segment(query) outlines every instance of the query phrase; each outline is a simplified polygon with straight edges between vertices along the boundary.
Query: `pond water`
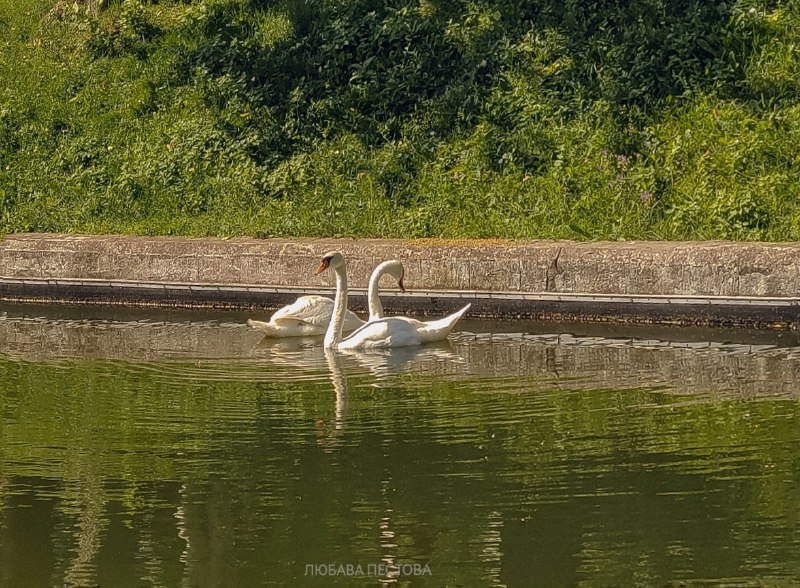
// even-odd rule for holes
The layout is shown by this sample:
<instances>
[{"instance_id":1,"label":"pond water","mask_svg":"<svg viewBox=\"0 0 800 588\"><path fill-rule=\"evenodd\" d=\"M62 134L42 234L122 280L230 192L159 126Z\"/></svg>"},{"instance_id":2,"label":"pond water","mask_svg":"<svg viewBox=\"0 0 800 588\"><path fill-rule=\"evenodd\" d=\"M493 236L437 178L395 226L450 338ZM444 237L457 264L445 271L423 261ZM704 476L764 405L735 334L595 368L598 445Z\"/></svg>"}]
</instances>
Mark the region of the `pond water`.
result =
<instances>
[{"instance_id":1,"label":"pond water","mask_svg":"<svg viewBox=\"0 0 800 588\"><path fill-rule=\"evenodd\" d=\"M375 354L325 354L319 340L265 341L244 325L245 315L6 306L0 309L0 585L12 587L73 586L301 586L358 585L511 586L798 585L800 576L800 348L794 335L713 331L639 331L526 323L466 322L447 344Z\"/></svg>"}]
</instances>

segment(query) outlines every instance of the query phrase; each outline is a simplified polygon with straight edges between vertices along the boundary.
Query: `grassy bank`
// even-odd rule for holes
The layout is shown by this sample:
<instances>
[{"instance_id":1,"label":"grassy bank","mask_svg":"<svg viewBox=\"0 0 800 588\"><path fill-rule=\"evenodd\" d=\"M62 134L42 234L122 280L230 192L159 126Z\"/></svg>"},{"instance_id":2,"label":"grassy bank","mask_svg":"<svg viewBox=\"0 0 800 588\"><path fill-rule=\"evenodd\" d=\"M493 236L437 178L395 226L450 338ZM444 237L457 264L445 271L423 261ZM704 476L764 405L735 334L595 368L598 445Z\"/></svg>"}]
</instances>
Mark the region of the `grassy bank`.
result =
<instances>
[{"instance_id":1,"label":"grassy bank","mask_svg":"<svg viewBox=\"0 0 800 588\"><path fill-rule=\"evenodd\" d=\"M468 2L457 0L212 0L143 2L0 0L0 232L39 231L205 235L570 238L575 239L693 239L800 240L800 2L716 2L655 0L566 2L559 0Z\"/></svg>"}]
</instances>

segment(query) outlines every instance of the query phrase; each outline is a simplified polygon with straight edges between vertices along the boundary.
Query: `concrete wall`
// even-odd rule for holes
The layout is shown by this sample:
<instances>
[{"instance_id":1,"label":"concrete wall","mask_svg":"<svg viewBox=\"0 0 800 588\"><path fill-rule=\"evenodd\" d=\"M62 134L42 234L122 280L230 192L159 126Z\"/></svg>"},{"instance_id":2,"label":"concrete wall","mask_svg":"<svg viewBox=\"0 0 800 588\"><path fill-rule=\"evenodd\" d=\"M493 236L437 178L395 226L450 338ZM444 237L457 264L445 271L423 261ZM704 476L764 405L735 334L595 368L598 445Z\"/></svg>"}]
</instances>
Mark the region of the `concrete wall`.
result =
<instances>
[{"instance_id":1,"label":"concrete wall","mask_svg":"<svg viewBox=\"0 0 800 588\"><path fill-rule=\"evenodd\" d=\"M715 242L644 242L606 243L403 240L187 239L155 237L90 237L41 234L8 235L0 244L0 277L54 279L92 279L219 284L240 284L301 287L332 286L332 274L312 275L321 254L330 249L340 249L348 259L351 287L364 288L373 265L390 258L400 259L406 266L406 286L413 290L453 290L536 293L671 295L750 297L800 297L800 244L739 244Z\"/></svg>"},{"instance_id":2,"label":"concrete wall","mask_svg":"<svg viewBox=\"0 0 800 588\"><path fill-rule=\"evenodd\" d=\"M800 329L800 244L741 244L710 242L685 243L673 242L585 243L538 241L495 241L275 239L212 239L24 234L0 239L0 300L164 306L269 309L283 305L303 292L332 293L335 278L331 271L315 277L314 270L325 251L341 249L348 261L351 310L365 311L364 290L373 267L385 259L398 258L405 264L407 293L401 295L387 277L381 294L388 314L445 314L471 302L471 316L523 317L541 320Z\"/></svg>"}]
</instances>

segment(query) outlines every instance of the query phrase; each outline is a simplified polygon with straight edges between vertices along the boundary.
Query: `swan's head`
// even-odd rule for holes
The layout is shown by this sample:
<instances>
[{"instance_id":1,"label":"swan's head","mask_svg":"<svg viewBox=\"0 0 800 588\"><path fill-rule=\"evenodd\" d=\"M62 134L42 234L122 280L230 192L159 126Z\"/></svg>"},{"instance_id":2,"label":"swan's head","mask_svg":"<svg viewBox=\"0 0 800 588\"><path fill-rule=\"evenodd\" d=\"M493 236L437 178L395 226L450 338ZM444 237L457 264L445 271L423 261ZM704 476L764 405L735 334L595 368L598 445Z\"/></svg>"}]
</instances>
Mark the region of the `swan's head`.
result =
<instances>
[{"instance_id":1,"label":"swan's head","mask_svg":"<svg viewBox=\"0 0 800 588\"><path fill-rule=\"evenodd\" d=\"M405 292L405 289L403 281L404 275L404 268L401 262L397 260L390 260L385 262L385 272L391 276L397 281L399 289L403 292Z\"/></svg>"},{"instance_id":2,"label":"swan's head","mask_svg":"<svg viewBox=\"0 0 800 588\"><path fill-rule=\"evenodd\" d=\"M329 251L323 255L319 265L315 271L315 275L321 273L330 267L331 268L335 269L344 265L344 258L340 251Z\"/></svg>"}]
</instances>

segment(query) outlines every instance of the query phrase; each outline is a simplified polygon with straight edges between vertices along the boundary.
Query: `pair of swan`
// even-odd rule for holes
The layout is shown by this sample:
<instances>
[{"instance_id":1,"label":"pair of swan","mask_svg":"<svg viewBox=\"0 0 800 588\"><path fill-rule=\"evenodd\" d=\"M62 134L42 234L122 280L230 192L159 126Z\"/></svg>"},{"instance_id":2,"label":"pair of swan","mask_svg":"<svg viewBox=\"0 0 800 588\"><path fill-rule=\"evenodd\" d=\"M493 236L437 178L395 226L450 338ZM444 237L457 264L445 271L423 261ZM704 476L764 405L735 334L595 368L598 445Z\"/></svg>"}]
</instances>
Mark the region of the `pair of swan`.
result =
<instances>
[{"instance_id":1,"label":"pair of swan","mask_svg":"<svg viewBox=\"0 0 800 588\"><path fill-rule=\"evenodd\" d=\"M354 316L356 320L362 322L345 339L343 335L345 328L355 323L347 309L348 293L346 263L342 254L336 250L325 253L315 273L319 274L330 268L336 275L336 295L333 302L323 297L303 297L293 304L276 312L269 323L247 322L252 326L266 325L281 326L289 324L300 334L319 334L320 323L327 317L328 322L324 340L324 348L339 350L402 347L445 339L456 323L470 307L470 303L458 311L441 319L432 321L421 321L407 317L383 317L383 310L377 294L377 285L382 273L389 273L398 280L398 285L404 290L402 282L403 271L400 263L393 260L380 265L374 270L370 280L369 298L370 318L366 323ZM305 318L291 315L287 309L293 307L303 310ZM308 312L308 306L321 305ZM312 318L313 324L309 322L306 318ZM273 332L282 332L285 337L286 330ZM318 302L309 302L309 298ZM333 307L328 311L330 303Z\"/></svg>"},{"instance_id":2,"label":"pair of swan","mask_svg":"<svg viewBox=\"0 0 800 588\"><path fill-rule=\"evenodd\" d=\"M289 337L323 335L326 331L333 315L334 300L327 297L316 295L300 296L296 301L277 310L271 317L269 322L248 320L248 325L271 337ZM376 266L370 277L368 291L369 321L384 317L384 310L378 294L380 280L384 274L389 275L395 279L401 291L405 291L403 282L404 268L398 260L388 260ZM350 311L346 309L343 332L351 332L367 323Z\"/></svg>"},{"instance_id":3,"label":"pair of swan","mask_svg":"<svg viewBox=\"0 0 800 588\"><path fill-rule=\"evenodd\" d=\"M325 349L337 349L341 350L356 349L398 347L445 339L455 324L471 306L468 304L457 312L438 320L425 322L407 317L386 317L368 321L343 339L343 329L346 318L348 293L346 263L341 253L337 251L331 251L324 255L315 273L318 274L330 268L335 272L337 285L332 318L325 335L324 344Z\"/></svg>"}]
</instances>

